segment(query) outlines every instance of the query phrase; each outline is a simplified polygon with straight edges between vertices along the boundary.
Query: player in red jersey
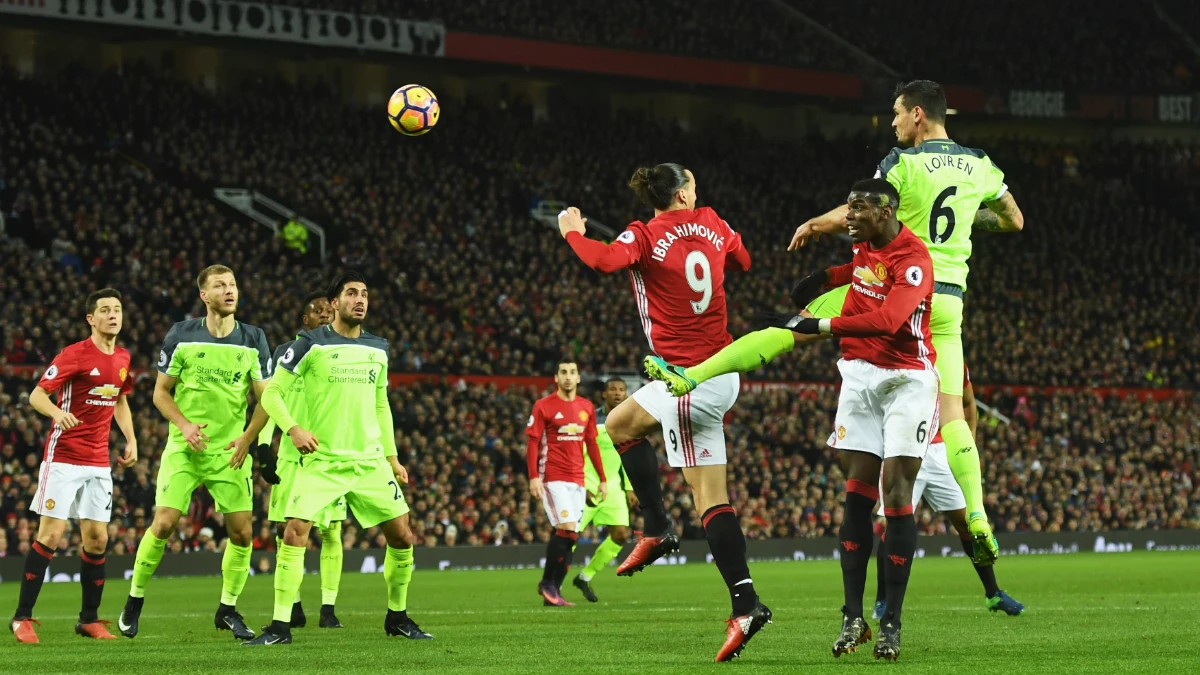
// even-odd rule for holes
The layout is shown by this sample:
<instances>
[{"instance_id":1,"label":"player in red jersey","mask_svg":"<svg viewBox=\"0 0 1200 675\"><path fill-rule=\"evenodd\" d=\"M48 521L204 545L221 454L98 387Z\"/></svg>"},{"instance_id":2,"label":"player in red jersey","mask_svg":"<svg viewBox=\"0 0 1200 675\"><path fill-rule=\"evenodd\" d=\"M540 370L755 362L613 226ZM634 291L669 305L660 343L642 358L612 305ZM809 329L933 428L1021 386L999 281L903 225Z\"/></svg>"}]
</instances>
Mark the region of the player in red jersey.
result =
<instances>
[{"instance_id":1,"label":"player in red jersey","mask_svg":"<svg viewBox=\"0 0 1200 675\"><path fill-rule=\"evenodd\" d=\"M586 499L583 454L584 447L599 475L601 499L607 498L607 486L597 440L597 426L594 406L587 398L576 395L580 378L577 364L570 360L561 360L555 376L556 392L535 402L526 428L529 486L532 496L542 501L548 518L555 531L548 544L543 577L537 589L547 606L571 606L575 605L562 598L560 590L570 565L573 549L578 538L577 528L583 513Z\"/></svg>"},{"instance_id":2,"label":"player in red jersey","mask_svg":"<svg viewBox=\"0 0 1200 675\"><path fill-rule=\"evenodd\" d=\"M32 615L48 566L63 535L68 518L79 518L82 541L80 553L82 607L75 631L81 636L98 639L114 639L98 616L105 577L105 560L112 499L112 484L109 451L109 433L114 416L127 444L119 463L128 468L137 462L137 446L128 396L132 389L129 351L114 344L123 324L121 294L113 289L101 289L86 298L86 319L91 328L91 337L67 347L52 361L28 399L33 408L55 422L47 439L32 508L41 516L36 539L26 560L16 613L9 626L20 643L38 643ZM57 390L59 401L57 407L49 395Z\"/></svg>"},{"instance_id":3,"label":"player in red jersey","mask_svg":"<svg viewBox=\"0 0 1200 675\"><path fill-rule=\"evenodd\" d=\"M629 184L642 202L654 208L655 217L647 223L633 222L610 246L585 238L585 221L574 207L559 216L560 231L577 255L590 267L602 273L629 270L641 323L654 357L689 366L700 363L730 343L723 283L726 270L747 271L751 258L737 233L711 208L696 208L696 182L692 173L678 164L661 164L652 168L638 168ZM732 604L726 639L715 660L727 661L739 656L746 644L771 618L771 611L758 600L747 565L745 539L734 509L730 506L726 482L726 449L723 427L724 414L735 404L740 388L739 374L731 373L709 380L684 397L675 399L661 382L652 382L618 405L607 417L606 429L617 449L625 449L621 461L643 508L645 531L634 550L618 569L618 574L632 574L679 547L673 526L662 507L657 461L651 449L629 450L630 443L660 429L664 436L669 463L681 469L692 490L695 508L700 513L712 556L729 590Z\"/></svg>"},{"instance_id":4,"label":"player in red jersey","mask_svg":"<svg viewBox=\"0 0 1200 675\"><path fill-rule=\"evenodd\" d=\"M913 487L932 436L938 428L939 381L929 325L933 286L932 260L925 244L895 218L901 201L897 190L884 179L872 179L856 182L848 197L848 223L854 254L852 263L814 273L798 286L814 289L850 286L841 316L827 320L802 316L776 317L767 323L803 335L829 335L840 337L843 357L838 364L843 379L835 426L827 444L838 450L839 461L847 478L845 517L839 534L845 603L842 630L832 649L835 657L853 651L872 636L863 614L864 586L873 544L872 512L881 492L877 487L882 469L883 500L888 534L884 543L887 555L886 606L874 657L895 660L899 655L902 606L916 546L917 531L912 502ZM808 299L800 298L796 303L802 307Z\"/></svg>"}]
</instances>

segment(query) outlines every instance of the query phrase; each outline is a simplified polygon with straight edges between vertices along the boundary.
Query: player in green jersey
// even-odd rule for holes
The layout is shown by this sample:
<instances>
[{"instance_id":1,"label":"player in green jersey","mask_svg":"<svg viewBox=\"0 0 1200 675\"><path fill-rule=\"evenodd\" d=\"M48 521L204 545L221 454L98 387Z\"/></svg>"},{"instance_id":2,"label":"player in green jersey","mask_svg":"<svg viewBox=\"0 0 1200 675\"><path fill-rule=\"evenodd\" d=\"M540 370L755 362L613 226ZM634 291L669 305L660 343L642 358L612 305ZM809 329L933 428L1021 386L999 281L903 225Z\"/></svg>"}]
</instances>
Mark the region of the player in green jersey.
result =
<instances>
[{"instance_id":1,"label":"player in green jersey","mask_svg":"<svg viewBox=\"0 0 1200 675\"><path fill-rule=\"evenodd\" d=\"M197 280L200 297L208 309L204 317L176 323L167 334L157 364L159 372L152 401L171 425L157 476L154 519L137 548L129 598L118 620L119 631L128 638L136 637L147 585L162 559L163 551L183 512L188 509L194 489L205 484L224 520L228 535L222 562L222 594L214 625L220 630L231 630L236 639L254 638L235 606L248 577L252 547L252 513L253 501L250 466L235 468L230 465L232 453L248 448L254 437L246 433L247 393L252 389L261 400L270 368L270 353L262 329L235 321L239 295L235 277L230 268L215 264L201 271Z\"/></svg>"},{"instance_id":2,"label":"player in green jersey","mask_svg":"<svg viewBox=\"0 0 1200 675\"><path fill-rule=\"evenodd\" d=\"M608 414L627 397L627 386L624 380L612 377L606 383L602 396L604 406L596 411L596 419L601 460L608 483L608 498L601 500L599 496L599 474L585 454L585 475L586 505L579 526L580 533L591 523L607 528L607 538L597 549L588 565L573 579L573 585L578 588L589 602L597 602L598 598L590 585L590 581L613 560L630 537L629 509L637 503L632 486L624 472L621 458L605 429L604 423Z\"/></svg>"},{"instance_id":3,"label":"player in green jersey","mask_svg":"<svg viewBox=\"0 0 1200 675\"><path fill-rule=\"evenodd\" d=\"M286 509L300 461L300 454L286 434L280 437L277 458L272 446L276 425L268 419L259 435L258 459L264 479L273 484L269 505L268 520L277 524L277 550L282 547ZM345 500L340 500L315 520L321 540L320 567L321 606L319 624L320 628L343 628L334 611L342 572L343 558L342 523L346 518ZM317 329L332 322L332 312L325 292L317 292L305 298L301 308L302 331ZM302 378L296 378L292 387L284 393L284 403L299 425L304 426L302 398L304 390ZM292 612L291 627L296 628L306 626L306 619L298 590ZM277 364L294 344L294 340L280 344L276 349L273 360Z\"/></svg>"},{"instance_id":4,"label":"player in green jersey","mask_svg":"<svg viewBox=\"0 0 1200 675\"><path fill-rule=\"evenodd\" d=\"M380 527L387 541L383 575L388 592L384 632L413 639L431 639L407 614L407 595L413 569L413 536L408 523L409 509L400 489L408 480L407 470L398 462L392 415L387 395L388 341L362 330L370 298L364 277L354 272L345 272L330 286L328 297L335 316L332 324L301 333L281 358L263 397L263 406L301 454L285 513L286 526L274 576L275 597L273 621L258 639L244 643L250 645L291 644L291 620L293 603L303 577L304 555L312 525L324 516L328 508L344 498L363 528ZM296 409L305 426L299 425L284 399L298 378L305 389Z\"/></svg>"},{"instance_id":5,"label":"player in green jersey","mask_svg":"<svg viewBox=\"0 0 1200 675\"><path fill-rule=\"evenodd\" d=\"M897 217L928 245L934 266L935 284L930 326L941 384L941 433L947 444L950 467L965 495L976 563L992 564L1000 552L985 515L978 453L964 415L962 399L962 314L973 227L1003 233L1023 230L1024 216L1003 181L1003 174L981 150L960 146L945 133L946 98L939 84L926 80L916 80L897 87L892 126L900 143L908 147L893 149L878 167L877 176L887 179L900 193L901 205ZM799 336L780 328L769 328L741 338L705 362L685 370L647 358L647 368L678 395L719 374L752 370L798 345L828 336ZM822 271L801 281L792 291L791 299L799 305L808 304L807 315L825 318L839 315L848 286L813 299L826 286ZM848 207L844 205L802 224L792 238L788 250L796 250L822 234L845 233Z\"/></svg>"}]
</instances>

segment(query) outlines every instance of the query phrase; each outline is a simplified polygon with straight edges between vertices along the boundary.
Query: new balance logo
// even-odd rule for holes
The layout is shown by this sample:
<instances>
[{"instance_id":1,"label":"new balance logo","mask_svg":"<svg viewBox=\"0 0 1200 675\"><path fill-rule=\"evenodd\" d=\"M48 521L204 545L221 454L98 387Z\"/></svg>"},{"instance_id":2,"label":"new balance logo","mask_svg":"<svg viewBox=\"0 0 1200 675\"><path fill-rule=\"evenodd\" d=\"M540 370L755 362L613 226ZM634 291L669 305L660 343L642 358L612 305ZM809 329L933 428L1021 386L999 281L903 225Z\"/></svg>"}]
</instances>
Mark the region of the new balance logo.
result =
<instances>
[{"instance_id":1,"label":"new balance logo","mask_svg":"<svg viewBox=\"0 0 1200 675\"><path fill-rule=\"evenodd\" d=\"M904 557L892 554L888 556L892 563L897 566L902 566L906 564L909 559Z\"/></svg>"},{"instance_id":2,"label":"new balance logo","mask_svg":"<svg viewBox=\"0 0 1200 675\"><path fill-rule=\"evenodd\" d=\"M851 552L859 550L860 546L857 542L849 541L842 541L841 543L843 547L846 551Z\"/></svg>"},{"instance_id":3,"label":"new balance logo","mask_svg":"<svg viewBox=\"0 0 1200 675\"><path fill-rule=\"evenodd\" d=\"M964 447L957 450L955 454L956 456L961 454L968 453L975 449L969 446L968 447Z\"/></svg>"},{"instance_id":4,"label":"new balance logo","mask_svg":"<svg viewBox=\"0 0 1200 675\"><path fill-rule=\"evenodd\" d=\"M702 450L698 456L701 459L706 459L711 458L711 453L706 449Z\"/></svg>"},{"instance_id":5,"label":"new balance logo","mask_svg":"<svg viewBox=\"0 0 1200 675\"><path fill-rule=\"evenodd\" d=\"M554 418L555 419L561 419L563 418L563 414L561 412L557 412Z\"/></svg>"},{"instance_id":6,"label":"new balance logo","mask_svg":"<svg viewBox=\"0 0 1200 675\"><path fill-rule=\"evenodd\" d=\"M89 376L100 376L100 372L98 368L99 367L94 367L89 374L91 375Z\"/></svg>"},{"instance_id":7,"label":"new balance logo","mask_svg":"<svg viewBox=\"0 0 1200 675\"><path fill-rule=\"evenodd\" d=\"M25 579L31 581L36 580L37 576L36 574L30 573L25 573Z\"/></svg>"},{"instance_id":8,"label":"new balance logo","mask_svg":"<svg viewBox=\"0 0 1200 675\"><path fill-rule=\"evenodd\" d=\"M102 579L98 579L93 582L97 587L103 587L106 580Z\"/></svg>"}]
</instances>

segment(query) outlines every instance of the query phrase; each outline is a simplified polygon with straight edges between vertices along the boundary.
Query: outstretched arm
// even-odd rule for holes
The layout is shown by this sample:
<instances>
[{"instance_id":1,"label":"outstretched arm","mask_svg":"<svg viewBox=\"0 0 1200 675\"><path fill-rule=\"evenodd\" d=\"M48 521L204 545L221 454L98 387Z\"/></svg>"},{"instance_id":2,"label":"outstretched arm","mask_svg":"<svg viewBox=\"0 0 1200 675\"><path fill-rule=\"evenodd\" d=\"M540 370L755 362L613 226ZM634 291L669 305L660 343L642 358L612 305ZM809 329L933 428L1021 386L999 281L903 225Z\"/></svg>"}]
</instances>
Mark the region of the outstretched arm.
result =
<instances>
[{"instance_id":1,"label":"outstretched arm","mask_svg":"<svg viewBox=\"0 0 1200 675\"><path fill-rule=\"evenodd\" d=\"M798 249L806 244L810 239L814 240L819 238L821 234L838 234L848 232L846 218L849 209L848 205L843 204L822 215L810 219L801 225L795 232L788 247L789 251Z\"/></svg>"},{"instance_id":2,"label":"outstretched arm","mask_svg":"<svg viewBox=\"0 0 1200 675\"><path fill-rule=\"evenodd\" d=\"M611 273L628 267L637 262L639 249L632 245L633 235L624 233L611 245L586 238L586 221L577 207L570 207L558 215L560 233L582 261L595 271L603 273Z\"/></svg>"},{"instance_id":3,"label":"outstretched arm","mask_svg":"<svg viewBox=\"0 0 1200 675\"><path fill-rule=\"evenodd\" d=\"M977 211L972 227L993 232L1015 232L1023 230L1024 222L1023 215L1015 199L1010 192L1006 192L998 199L985 203L986 209Z\"/></svg>"}]
</instances>

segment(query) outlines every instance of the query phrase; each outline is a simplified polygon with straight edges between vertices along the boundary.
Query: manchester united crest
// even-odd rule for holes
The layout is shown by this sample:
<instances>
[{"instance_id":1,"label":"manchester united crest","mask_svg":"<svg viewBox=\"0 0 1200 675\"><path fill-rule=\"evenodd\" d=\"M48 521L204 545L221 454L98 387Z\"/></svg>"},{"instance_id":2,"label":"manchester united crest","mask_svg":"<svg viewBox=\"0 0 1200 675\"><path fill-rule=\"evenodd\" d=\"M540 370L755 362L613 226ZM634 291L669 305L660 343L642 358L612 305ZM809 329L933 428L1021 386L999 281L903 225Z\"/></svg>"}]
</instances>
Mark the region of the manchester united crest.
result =
<instances>
[{"instance_id":1,"label":"manchester united crest","mask_svg":"<svg viewBox=\"0 0 1200 675\"><path fill-rule=\"evenodd\" d=\"M46 509L52 511L55 507L56 502L52 499L48 499L46 502Z\"/></svg>"},{"instance_id":2,"label":"manchester united crest","mask_svg":"<svg viewBox=\"0 0 1200 675\"><path fill-rule=\"evenodd\" d=\"M128 369L123 367L119 371L119 378L122 383L124 382L128 374Z\"/></svg>"},{"instance_id":3,"label":"manchester united crest","mask_svg":"<svg viewBox=\"0 0 1200 675\"><path fill-rule=\"evenodd\" d=\"M587 422L589 418L588 412L580 410L579 415L579 419L583 422Z\"/></svg>"},{"instance_id":4,"label":"manchester united crest","mask_svg":"<svg viewBox=\"0 0 1200 675\"><path fill-rule=\"evenodd\" d=\"M887 279L887 270L883 262L877 262L874 270L877 277L881 281Z\"/></svg>"},{"instance_id":5,"label":"manchester united crest","mask_svg":"<svg viewBox=\"0 0 1200 675\"><path fill-rule=\"evenodd\" d=\"M837 436L838 440L844 440L846 434L846 430L844 426L839 426L837 430Z\"/></svg>"}]
</instances>

